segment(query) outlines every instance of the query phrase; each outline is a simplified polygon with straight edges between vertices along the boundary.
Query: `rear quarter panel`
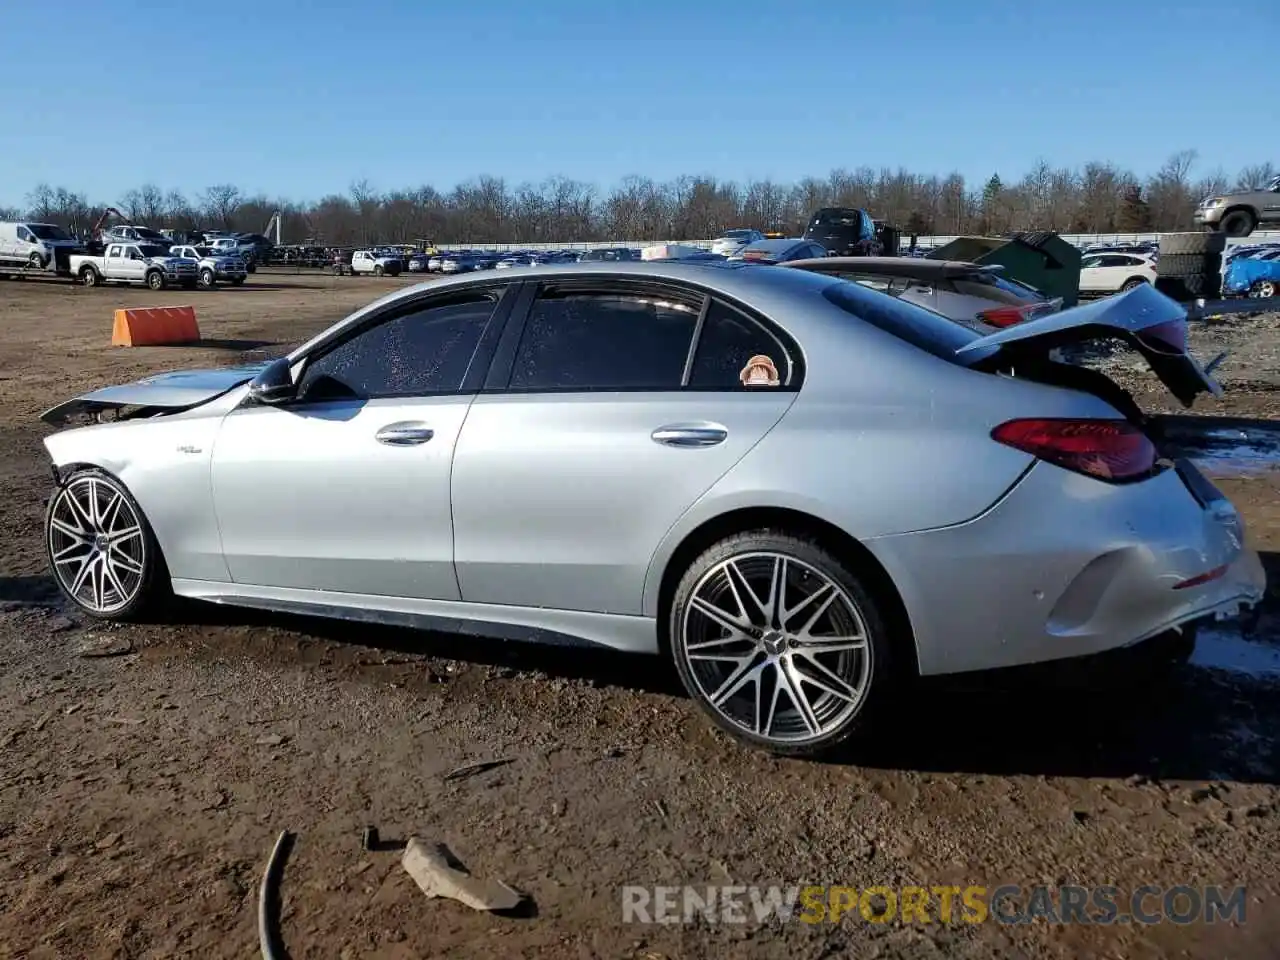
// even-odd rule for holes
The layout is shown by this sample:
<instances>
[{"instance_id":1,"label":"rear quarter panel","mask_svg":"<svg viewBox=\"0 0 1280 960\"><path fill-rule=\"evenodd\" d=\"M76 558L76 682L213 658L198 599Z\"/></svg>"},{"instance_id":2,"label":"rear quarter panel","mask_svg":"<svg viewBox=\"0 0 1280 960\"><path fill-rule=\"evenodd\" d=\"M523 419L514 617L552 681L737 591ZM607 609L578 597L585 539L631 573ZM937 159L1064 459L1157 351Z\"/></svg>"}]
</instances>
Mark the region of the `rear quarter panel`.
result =
<instances>
[{"instance_id":1,"label":"rear quarter panel","mask_svg":"<svg viewBox=\"0 0 1280 960\"><path fill-rule=\"evenodd\" d=\"M797 400L773 430L680 518L659 544L646 579L644 610L656 616L662 571L681 542L703 524L735 509L774 507L801 511L839 527L860 541L964 523L987 510L1012 488L1033 462L1033 457L992 441L990 431L1000 423L1018 416L1117 416L1116 411L1098 398L1068 390L972 371L940 359L870 326L848 329L858 322L842 312L835 325L810 330L802 341L808 372Z\"/></svg>"}]
</instances>

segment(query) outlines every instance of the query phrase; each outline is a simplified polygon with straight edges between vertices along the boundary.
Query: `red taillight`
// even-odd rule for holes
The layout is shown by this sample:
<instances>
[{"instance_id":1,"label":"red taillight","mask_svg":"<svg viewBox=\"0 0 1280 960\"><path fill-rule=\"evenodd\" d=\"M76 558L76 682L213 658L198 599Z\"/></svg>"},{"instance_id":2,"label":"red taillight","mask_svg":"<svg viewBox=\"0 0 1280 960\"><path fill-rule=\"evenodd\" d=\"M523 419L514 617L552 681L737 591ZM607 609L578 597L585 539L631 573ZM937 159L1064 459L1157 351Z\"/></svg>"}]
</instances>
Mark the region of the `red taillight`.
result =
<instances>
[{"instance_id":1,"label":"red taillight","mask_svg":"<svg viewBox=\"0 0 1280 960\"><path fill-rule=\"evenodd\" d=\"M1000 424L991 434L996 441L1031 454L1047 462L1109 482L1125 482L1143 477L1153 472L1158 454L1151 441L1137 427L1125 420L1079 419L1019 419Z\"/></svg>"},{"instance_id":2,"label":"red taillight","mask_svg":"<svg viewBox=\"0 0 1280 960\"><path fill-rule=\"evenodd\" d=\"M1006 328L1022 322L1033 317L1038 311L1040 304L1031 304L1023 307L1007 306L988 309L977 314L977 319L982 322L998 328Z\"/></svg>"}]
</instances>

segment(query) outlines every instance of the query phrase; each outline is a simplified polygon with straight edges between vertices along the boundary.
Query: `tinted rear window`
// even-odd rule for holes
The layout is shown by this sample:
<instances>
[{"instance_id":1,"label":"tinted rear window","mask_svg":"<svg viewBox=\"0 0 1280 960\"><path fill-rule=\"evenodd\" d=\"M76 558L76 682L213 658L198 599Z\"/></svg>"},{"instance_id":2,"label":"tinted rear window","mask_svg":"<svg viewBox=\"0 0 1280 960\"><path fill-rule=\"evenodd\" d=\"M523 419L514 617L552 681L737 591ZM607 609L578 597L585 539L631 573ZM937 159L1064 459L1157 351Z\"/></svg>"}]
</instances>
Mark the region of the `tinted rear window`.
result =
<instances>
[{"instance_id":1,"label":"tinted rear window","mask_svg":"<svg viewBox=\"0 0 1280 960\"><path fill-rule=\"evenodd\" d=\"M979 338L977 334L938 314L848 281L837 281L821 291L826 299L850 314L939 358L958 363L955 353L960 348Z\"/></svg>"}]
</instances>

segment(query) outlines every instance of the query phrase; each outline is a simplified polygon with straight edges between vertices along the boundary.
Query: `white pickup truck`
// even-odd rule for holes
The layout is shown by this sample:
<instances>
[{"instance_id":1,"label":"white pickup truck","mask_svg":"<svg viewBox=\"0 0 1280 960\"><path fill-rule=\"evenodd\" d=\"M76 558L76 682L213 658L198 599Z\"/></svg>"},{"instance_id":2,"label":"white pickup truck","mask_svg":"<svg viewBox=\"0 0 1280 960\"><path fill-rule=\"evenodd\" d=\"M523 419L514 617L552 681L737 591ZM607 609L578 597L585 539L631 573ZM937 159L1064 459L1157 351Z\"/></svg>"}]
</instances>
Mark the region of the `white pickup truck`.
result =
<instances>
[{"instance_id":1,"label":"white pickup truck","mask_svg":"<svg viewBox=\"0 0 1280 960\"><path fill-rule=\"evenodd\" d=\"M161 290L176 284L192 290L198 283L198 262L192 259L174 256L163 247L142 243L112 243L107 246L104 256L70 255L70 271L86 286L94 286L104 283L144 284L154 290Z\"/></svg>"},{"instance_id":2,"label":"white pickup truck","mask_svg":"<svg viewBox=\"0 0 1280 960\"><path fill-rule=\"evenodd\" d=\"M174 245L169 252L171 256L197 260L199 286L212 289L218 281L226 281L237 286L241 285L246 281L247 271L245 261L236 254L219 255L216 250L186 245Z\"/></svg>"}]
</instances>

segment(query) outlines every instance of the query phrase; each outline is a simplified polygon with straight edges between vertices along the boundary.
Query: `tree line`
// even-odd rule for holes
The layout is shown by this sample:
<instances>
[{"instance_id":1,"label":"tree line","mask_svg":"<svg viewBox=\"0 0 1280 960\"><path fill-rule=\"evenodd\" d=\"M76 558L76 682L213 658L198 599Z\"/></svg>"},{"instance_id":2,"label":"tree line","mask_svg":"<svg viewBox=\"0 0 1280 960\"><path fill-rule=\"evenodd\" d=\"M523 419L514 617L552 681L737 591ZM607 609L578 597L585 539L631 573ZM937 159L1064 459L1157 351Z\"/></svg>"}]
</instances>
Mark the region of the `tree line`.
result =
<instances>
[{"instance_id":1,"label":"tree line","mask_svg":"<svg viewBox=\"0 0 1280 960\"><path fill-rule=\"evenodd\" d=\"M1219 170L1193 177L1195 150L1175 153L1156 173L1144 179L1109 162L1091 162L1074 171L1039 161L1020 179L1007 181L996 172L982 184L969 184L961 174L922 175L903 169L835 169L826 178L809 177L791 185L767 180L738 183L707 176L684 176L666 183L631 175L608 191L562 176L541 182L513 184L495 176L479 176L444 193L430 185L381 193L367 181L354 182L348 190L306 204L246 193L233 184L212 185L194 196L144 183L107 203L68 188L39 184L26 198L25 209L0 209L0 219L26 218L55 223L80 234L87 233L107 206L115 207L131 221L159 228L263 231L275 211L281 212L282 242L340 246L432 240L438 243L537 243L571 241L708 239L737 226L799 235L811 211L827 206L859 207L901 229L905 235L1002 234L1020 230L1050 230L1068 234L1194 230L1191 213L1206 195L1257 186L1278 173L1270 162L1242 168L1234 178Z\"/></svg>"}]
</instances>

